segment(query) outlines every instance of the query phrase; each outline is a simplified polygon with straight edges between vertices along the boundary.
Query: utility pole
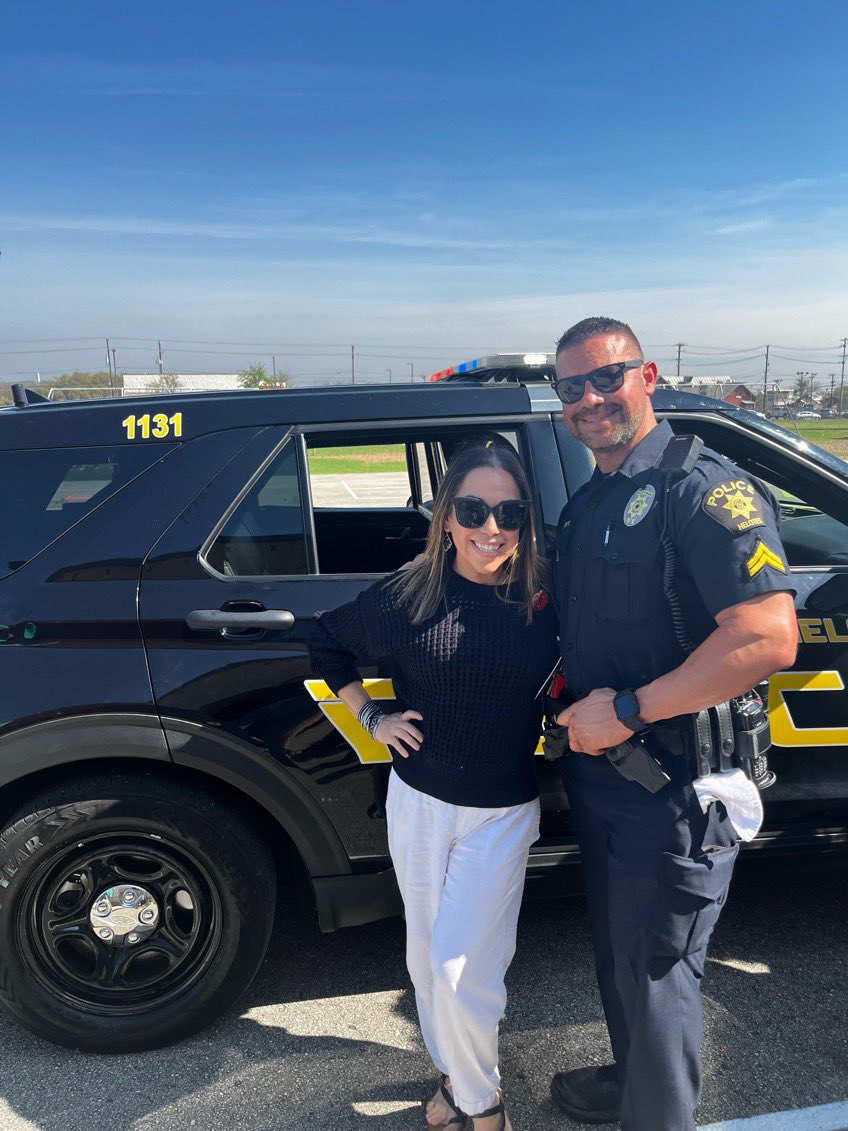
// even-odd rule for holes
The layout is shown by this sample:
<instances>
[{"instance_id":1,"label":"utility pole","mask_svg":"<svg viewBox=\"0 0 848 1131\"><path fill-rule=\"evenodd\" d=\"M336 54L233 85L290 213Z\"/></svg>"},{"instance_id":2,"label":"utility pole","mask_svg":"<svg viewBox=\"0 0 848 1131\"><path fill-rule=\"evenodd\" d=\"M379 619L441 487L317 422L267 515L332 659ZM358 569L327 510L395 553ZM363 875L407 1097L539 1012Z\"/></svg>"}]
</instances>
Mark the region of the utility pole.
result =
<instances>
[{"instance_id":1,"label":"utility pole","mask_svg":"<svg viewBox=\"0 0 848 1131\"><path fill-rule=\"evenodd\" d=\"M842 346L843 350L842 354L841 367L840 400L839 406L840 416L843 410L843 398L846 360L846 348L848 348L848 336L842 339Z\"/></svg>"},{"instance_id":2,"label":"utility pole","mask_svg":"<svg viewBox=\"0 0 848 1131\"><path fill-rule=\"evenodd\" d=\"M410 381L413 382L414 380L414 367L412 362L409 362L410 372ZM843 369L844 367L844 358L843 360Z\"/></svg>"},{"instance_id":3,"label":"utility pole","mask_svg":"<svg viewBox=\"0 0 848 1131\"><path fill-rule=\"evenodd\" d=\"M164 362L161 341L157 339L157 348L158 346L157 359L158 369L160 376L164 374Z\"/></svg>"},{"instance_id":4,"label":"utility pole","mask_svg":"<svg viewBox=\"0 0 848 1131\"><path fill-rule=\"evenodd\" d=\"M272 369L273 377L276 381L276 357L272 353Z\"/></svg>"},{"instance_id":5,"label":"utility pole","mask_svg":"<svg viewBox=\"0 0 848 1131\"><path fill-rule=\"evenodd\" d=\"M762 410L764 414L767 414L767 387L769 363L769 352L770 348L768 343L765 348L765 362L763 392L763 403Z\"/></svg>"},{"instance_id":6,"label":"utility pole","mask_svg":"<svg viewBox=\"0 0 848 1131\"><path fill-rule=\"evenodd\" d=\"M116 353L116 347L111 347L112 365L112 372L117 385L117 376ZM110 387L111 390L111 384Z\"/></svg>"},{"instance_id":7,"label":"utility pole","mask_svg":"<svg viewBox=\"0 0 848 1131\"><path fill-rule=\"evenodd\" d=\"M351 344L351 378L352 384L355 384L355 346Z\"/></svg>"},{"instance_id":8,"label":"utility pole","mask_svg":"<svg viewBox=\"0 0 848 1131\"><path fill-rule=\"evenodd\" d=\"M685 343L679 342L675 345L677 345L677 365L676 372L678 377L680 376L681 360L681 353Z\"/></svg>"},{"instance_id":9,"label":"utility pole","mask_svg":"<svg viewBox=\"0 0 848 1131\"><path fill-rule=\"evenodd\" d=\"M830 374L831 380L831 386L829 402L828 407L831 412L833 411L834 403L834 394L835 374Z\"/></svg>"},{"instance_id":10,"label":"utility pole","mask_svg":"<svg viewBox=\"0 0 848 1131\"><path fill-rule=\"evenodd\" d=\"M107 367L109 375L109 384L110 392L114 392L113 373L113 356L110 349L110 343L108 337L105 339L106 343L106 353Z\"/></svg>"}]
</instances>

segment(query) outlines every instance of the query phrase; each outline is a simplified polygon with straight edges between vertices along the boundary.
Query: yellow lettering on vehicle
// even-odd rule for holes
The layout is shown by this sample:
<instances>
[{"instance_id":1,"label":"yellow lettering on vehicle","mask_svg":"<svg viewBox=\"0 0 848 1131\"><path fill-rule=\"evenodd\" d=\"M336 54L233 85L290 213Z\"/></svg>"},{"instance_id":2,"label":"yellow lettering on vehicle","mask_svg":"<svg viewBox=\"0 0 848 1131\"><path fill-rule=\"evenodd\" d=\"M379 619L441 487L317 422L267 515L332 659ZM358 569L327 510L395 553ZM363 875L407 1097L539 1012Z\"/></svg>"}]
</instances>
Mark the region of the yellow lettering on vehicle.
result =
<instances>
[{"instance_id":1,"label":"yellow lettering on vehicle","mask_svg":"<svg viewBox=\"0 0 848 1131\"><path fill-rule=\"evenodd\" d=\"M352 748L362 764L390 763L393 759L387 746L372 739L346 706L332 691L325 681L318 679L306 679L304 683L305 688L327 719ZM383 678L363 680L363 684L369 695L375 699L393 701L395 697L392 680ZM541 735L535 753L542 755Z\"/></svg>"},{"instance_id":2,"label":"yellow lettering on vehicle","mask_svg":"<svg viewBox=\"0 0 848 1131\"><path fill-rule=\"evenodd\" d=\"M810 644L848 643L848 617L842 616L840 619L842 623L839 627L835 617L798 617L799 643Z\"/></svg>"},{"instance_id":3,"label":"yellow lettering on vehicle","mask_svg":"<svg viewBox=\"0 0 848 1131\"><path fill-rule=\"evenodd\" d=\"M303 685L329 721L353 749L362 764L390 763L392 758L387 746L374 740L360 724L356 718L322 679L306 679ZM385 679L366 679L362 682L371 698L382 700L394 700L394 691L391 680Z\"/></svg>"},{"instance_id":4,"label":"yellow lettering on vehicle","mask_svg":"<svg viewBox=\"0 0 848 1131\"><path fill-rule=\"evenodd\" d=\"M141 439L148 439L151 435L158 440L171 436L178 438L182 436L182 413L178 412L169 417L164 413L155 413L152 417L148 414L138 416L130 415L121 422L128 440Z\"/></svg>"},{"instance_id":5,"label":"yellow lettering on vehicle","mask_svg":"<svg viewBox=\"0 0 848 1131\"><path fill-rule=\"evenodd\" d=\"M798 617L798 624L800 641L807 644L822 643L828 643L828 638L824 626L820 618L802 618Z\"/></svg>"},{"instance_id":6,"label":"yellow lettering on vehicle","mask_svg":"<svg viewBox=\"0 0 848 1131\"><path fill-rule=\"evenodd\" d=\"M837 671L792 671L775 673L768 680L768 702L772 741L777 745L788 747L807 746L839 746L848 745L848 726L834 727L798 727L792 718L785 696L786 691L843 691L845 687L841 674Z\"/></svg>"}]
</instances>

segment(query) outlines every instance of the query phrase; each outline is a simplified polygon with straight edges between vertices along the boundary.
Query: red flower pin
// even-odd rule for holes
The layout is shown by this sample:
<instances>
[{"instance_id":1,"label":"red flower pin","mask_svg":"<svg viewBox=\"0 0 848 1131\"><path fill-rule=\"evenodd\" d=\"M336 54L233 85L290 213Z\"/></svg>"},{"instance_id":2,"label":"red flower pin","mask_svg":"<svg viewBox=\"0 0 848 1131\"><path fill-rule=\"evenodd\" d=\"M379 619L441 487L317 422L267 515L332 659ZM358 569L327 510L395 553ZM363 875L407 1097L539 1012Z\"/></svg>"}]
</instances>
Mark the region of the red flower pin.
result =
<instances>
[{"instance_id":1,"label":"red flower pin","mask_svg":"<svg viewBox=\"0 0 848 1131\"><path fill-rule=\"evenodd\" d=\"M534 611L541 611L549 604L549 594L543 589L537 592L533 597L532 606Z\"/></svg>"}]
</instances>

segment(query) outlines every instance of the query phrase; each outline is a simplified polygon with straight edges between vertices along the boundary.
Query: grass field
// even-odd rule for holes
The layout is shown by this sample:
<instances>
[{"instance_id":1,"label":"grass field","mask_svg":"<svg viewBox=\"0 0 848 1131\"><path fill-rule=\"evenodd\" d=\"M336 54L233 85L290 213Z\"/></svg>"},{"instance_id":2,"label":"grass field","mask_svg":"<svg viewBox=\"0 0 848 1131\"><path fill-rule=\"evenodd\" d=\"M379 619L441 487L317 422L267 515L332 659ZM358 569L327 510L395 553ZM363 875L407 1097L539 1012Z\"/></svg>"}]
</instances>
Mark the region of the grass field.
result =
<instances>
[{"instance_id":1,"label":"grass field","mask_svg":"<svg viewBox=\"0 0 848 1131\"><path fill-rule=\"evenodd\" d=\"M797 431L802 437L825 448L841 458L848 460L848 418L827 420L803 420L797 422ZM779 423L790 431L796 431L791 421L780 421Z\"/></svg>"},{"instance_id":2,"label":"grass field","mask_svg":"<svg viewBox=\"0 0 848 1131\"><path fill-rule=\"evenodd\" d=\"M405 450L403 445L373 445L364 447L344 447L312 449L309 453L309 466L312 474L343 474L377 472L402 472L406 470Z\"/></svg>"}]
</instances>

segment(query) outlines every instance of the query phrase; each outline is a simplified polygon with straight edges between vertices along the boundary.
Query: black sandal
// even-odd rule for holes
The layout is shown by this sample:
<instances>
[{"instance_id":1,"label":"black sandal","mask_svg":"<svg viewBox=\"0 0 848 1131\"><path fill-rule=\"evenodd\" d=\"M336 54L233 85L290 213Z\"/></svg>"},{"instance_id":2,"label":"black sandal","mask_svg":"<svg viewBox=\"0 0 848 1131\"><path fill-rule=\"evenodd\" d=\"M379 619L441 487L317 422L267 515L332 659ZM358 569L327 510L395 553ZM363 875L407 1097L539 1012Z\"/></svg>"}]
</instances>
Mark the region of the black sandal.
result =
<instances>
[{"instance_id":1,"label":"black sandal","mask_svg":"<svg viewBox=\"0 0 848 1131\"><path fill-rule=\"evenodd\" d=\"M453 1096L446 1088L447 1074L442 1073L439 1086L439 1091L448 1107L455 1114L445 1123L437 1126L443 1128L454 1126L460 1127L460 1131L464 1131L468 1124L469 1117L460 1109L455 1104Z\"/></svg>"},{"instance_id":2,"label":"black sandal","mask_svg":"<svg viewBox=\"0 0 848 1131\"><path fill-rule=\"evenodd\" d=\"M473 1129L473 1121L479 1118L484 1118L498 1114L501 1114L501 1122L497 1131L505 1131L506 1127L506 1115L503 1101L501 1100L497 1105L482 1112L476 1113L471 1117L471 1126Z\"/></svg>"}]
</instances>

